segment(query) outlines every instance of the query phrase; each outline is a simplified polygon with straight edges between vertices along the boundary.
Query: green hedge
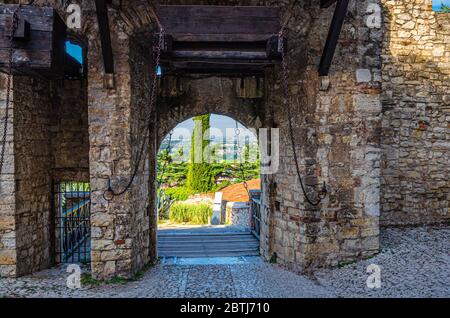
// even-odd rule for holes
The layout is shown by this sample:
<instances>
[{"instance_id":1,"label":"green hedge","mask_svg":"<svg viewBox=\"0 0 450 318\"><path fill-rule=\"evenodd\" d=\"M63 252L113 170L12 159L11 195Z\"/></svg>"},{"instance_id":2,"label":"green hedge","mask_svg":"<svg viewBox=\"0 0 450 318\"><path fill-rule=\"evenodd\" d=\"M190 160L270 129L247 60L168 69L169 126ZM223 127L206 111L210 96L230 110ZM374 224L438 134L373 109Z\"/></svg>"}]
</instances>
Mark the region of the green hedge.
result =
<instances>
[{"instance_id":1,"label":"green hedge","mask_svg":"<svg viewBox=\"0 0 450 318\"><path fill-rule=\"evenodd\" d=\"M169 220L174 223L181 223L204 224L208 224L209 219L212 217L212 206L205 204L188 204L178 202L180 203L175 203L171 206L169 216Z\"/></svg>"},{"instance_id":2,"label":"green hedge","mask_svg":"<svg viewBox=\"0 0 450 318\"><path fill-rule=\"evenodd\" d=\"M194 191L191 190L186 187L171 187L173 188L168 188L164 189L165 194L175 201L184 201L188 199L189 197L190 196L194 194Z\"/></svg>"}]
</instances>

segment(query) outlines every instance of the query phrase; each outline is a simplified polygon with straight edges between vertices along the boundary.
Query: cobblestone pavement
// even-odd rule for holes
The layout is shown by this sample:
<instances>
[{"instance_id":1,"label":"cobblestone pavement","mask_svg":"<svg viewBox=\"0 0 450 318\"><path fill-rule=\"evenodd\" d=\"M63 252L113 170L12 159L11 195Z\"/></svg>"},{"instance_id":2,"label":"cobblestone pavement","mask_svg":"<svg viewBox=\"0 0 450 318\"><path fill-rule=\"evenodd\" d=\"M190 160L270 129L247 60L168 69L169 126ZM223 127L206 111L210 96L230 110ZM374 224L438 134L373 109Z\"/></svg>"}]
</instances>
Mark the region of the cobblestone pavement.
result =
<instances>
[{"instance_id":1,"label":"cobblestone pavement","mask_svg":"<svg viewBox=\"0 0 450 318\"><path fill-rule=\"evenodd\" d=\"M320 284L341 297L450 297L450 227L422 227L420 228L386 229L382 229L380 239L382 250L376 257L340 268L323 270L315 273ZM367 267L372 264L380 266L381 270L381 289L370 289L366 286L367 276Z\"/></svg>"},{"instance_id":2,"label":"cobblestone pavement","mask_svg":"<svg viewBox=\"0 0 450 318\"><path fill-rule=\"evenodd\" d=\"M140 280L121 284L114 284L71 290L66 287L66 280L69 275L63 267L43 271L34 275L18 279L0 279L0 297L188 297L283 297L439 297L450 297L450 227L439 228L391 229L383 230L381 237L383 249L381 253L374 258L345 266L341 268L321 270L315 273L317 280L312 280L304 276L300 276L273 265L265 263L256 257L224 264L217 262L213 265L203 265L204 262L188 262L188 266L181 262L162 262L149 270ZM379 265L382 270L381 274L382 286L377 290L369 290L366 286L367 275L366 270L369 264Z\"/></svg>"}]
</instances>

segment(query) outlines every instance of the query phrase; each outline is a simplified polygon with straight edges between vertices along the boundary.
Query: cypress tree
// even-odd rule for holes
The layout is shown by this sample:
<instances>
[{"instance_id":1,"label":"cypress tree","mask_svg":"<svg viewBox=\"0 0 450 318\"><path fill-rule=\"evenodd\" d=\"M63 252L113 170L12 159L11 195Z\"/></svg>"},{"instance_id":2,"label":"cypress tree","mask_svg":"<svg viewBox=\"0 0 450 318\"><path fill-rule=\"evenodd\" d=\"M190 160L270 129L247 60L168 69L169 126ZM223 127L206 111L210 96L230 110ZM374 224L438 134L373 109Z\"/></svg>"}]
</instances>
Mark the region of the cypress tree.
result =
<instances>
[{"instance_id":1,"label":"cypress tree","mask_svg":"<svg viewBox=\"0 0 450 318\"><path fill-rule=\"evenodd\" d=\"M192 136L191 149L191 161L189 167L187 178L187 187L194 192L201 193L210 191L214 185L213 178L211 170L211 166L207 158L204 157L205 151L209 145L210 141L209 138L203 138L205 132L209 130L210 126L210 114L204 115L194 117L194 131ZM197 145L201 143L201 148Z\"/></svg>"}]
</instances>

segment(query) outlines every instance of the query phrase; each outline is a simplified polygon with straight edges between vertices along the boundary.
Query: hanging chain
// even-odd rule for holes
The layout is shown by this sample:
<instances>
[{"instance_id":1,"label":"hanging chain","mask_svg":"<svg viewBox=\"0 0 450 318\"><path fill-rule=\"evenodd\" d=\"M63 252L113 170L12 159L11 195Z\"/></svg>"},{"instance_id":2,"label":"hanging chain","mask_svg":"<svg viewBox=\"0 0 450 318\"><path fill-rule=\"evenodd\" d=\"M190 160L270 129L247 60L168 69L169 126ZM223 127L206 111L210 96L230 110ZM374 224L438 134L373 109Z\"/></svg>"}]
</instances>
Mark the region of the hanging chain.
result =
<instances>
[{"instance_id":1,"label":"hanging chain","mask_svg":"<svg viewBox=\"0 0 450 318\"><path fill-rule=\"evenodd\" d=\"M159 69L161 56L161 51L164 44L164 29L158 22L159 28L159 34L158 41L156 41L156 47L154 47L153 51L156 52L154 69L153 72L152 91L150 97L150 102L148 115L146 116L145 121L146 126L142 144L140 148L137 160L135 164L133 173L128 183L122 191L117 192L112 189L110 178L108 181L108 188L103 194L103 198L107 201L112 201L113 198L125 194L131 187L138 173L141 161L144 154L147 142L147 139L150 139L150 124L152 121L152 115L155 114L151 111L156 108L155 107L158 85L158 77L157 70Z\"/></svg>"},{"instance_id":2,"label":"hanging chain","mask_svg":"<svg viewBox=\"0 0 450 318\"><path fill-rule=\"evenodd\" d=\"M303 194L307 202L313 206L318 206L326 196L327 194L326 184L324 182L323 188L319 192L316 200L314 201L310 198L305 188L300 170L297 154L293 125L292 120L292 112L289 100L288 75L288 67L284 44L284 36L285 24L278 35L278 41L279 49L281 53L282 61L282 79L283 101L284 108L287 110L290 139L295 163L296 170L299 180Z\"/></svg>"},{"instance_id":3,"label":"hanging chain","mask_svg":"<svg viewBox=\"0 0 450 318\"><path fill-rule=\"evenodd\" d=\"M245 172L243 168L242 159L242 154L240 150L240 132L241 134L238 124L237 120L236 122L235 132L236 144L236 151L238 151L240 155L239 165L239 169L241 174L241 178L243 179L243 185L250 199L250 197L249 188L247 183L246 178ZM236 152L235 158L237 158L238 154ZM244 159L245 161L245 156Z\"/></svg>"},{"instance_id":4,"label":"hanging chain","mask_svg":"<svg viewBox=\"0 0 450 318\"><path fill-rule=\"evenodd\" d=\"M14 34L18 26L19 19L18 14L19 7L15 9L12 15L11 27L10 34L9 42L8 65L7 83L6 92L6 97L5 114L4 121L3 134L1 142L0 163L0 175L2 174L4 162L6 147L7 136L9 117L10 102L12 90L11 88L12 82L13 57L14 48L13 45Z\"/></svg>"},{"instance_id":5,"label":"hanging chain","mask_svg":"<svg viewBox=\"0 0 450 318\"><path fill-rule=\"evenodd\" d=\"M167 164L169 160L168 160L166 161L165 161L162 168L160 177L158 181L158 186L162 185L163 179L167 165ZM173 132L172 130L169 134L168 146L167 150L168 154L169 157L170 155L171 151L171 147Z\"/></svg>"}]
</instances>

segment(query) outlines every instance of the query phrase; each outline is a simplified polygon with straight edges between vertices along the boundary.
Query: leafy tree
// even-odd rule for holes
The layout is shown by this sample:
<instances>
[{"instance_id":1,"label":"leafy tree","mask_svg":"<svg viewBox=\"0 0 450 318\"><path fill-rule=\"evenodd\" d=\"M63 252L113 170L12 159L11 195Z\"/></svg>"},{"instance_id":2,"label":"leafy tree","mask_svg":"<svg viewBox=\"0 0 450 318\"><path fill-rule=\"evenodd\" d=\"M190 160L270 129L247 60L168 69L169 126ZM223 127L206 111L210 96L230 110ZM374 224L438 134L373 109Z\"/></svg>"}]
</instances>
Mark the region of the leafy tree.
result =
<instances>
[{"instance_id":1,"label":"leafy tree","mask_svg":"<svg viewBox=\"0 0 450 318\"><path fill-rule=\"evenodd\" d=\"M446 5L442 3L441 6L441 11L445 12L450 13L450 6Z\"/></svg>"},{"instance_id":2,"label":"leafy tree","mask_svg":"<svg viewBox=\"0 0 450 318\"><path fill-rule=\"evenodd\" d=\"M194 117L194 131L191 144L191 161L189 167L187 178L187 186L190 190L198 192L198 193L210 191L214 186L213 177L211 173L211 167L208 161L208 158L204 158L205 149L207 149L210 142L209 138L203 138L203 137L210 127L210 114ZM196 144L201 141L201 148Z\"/></svg>"}]
</instances>

